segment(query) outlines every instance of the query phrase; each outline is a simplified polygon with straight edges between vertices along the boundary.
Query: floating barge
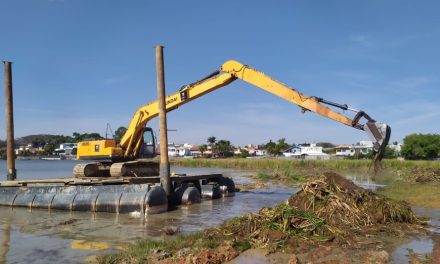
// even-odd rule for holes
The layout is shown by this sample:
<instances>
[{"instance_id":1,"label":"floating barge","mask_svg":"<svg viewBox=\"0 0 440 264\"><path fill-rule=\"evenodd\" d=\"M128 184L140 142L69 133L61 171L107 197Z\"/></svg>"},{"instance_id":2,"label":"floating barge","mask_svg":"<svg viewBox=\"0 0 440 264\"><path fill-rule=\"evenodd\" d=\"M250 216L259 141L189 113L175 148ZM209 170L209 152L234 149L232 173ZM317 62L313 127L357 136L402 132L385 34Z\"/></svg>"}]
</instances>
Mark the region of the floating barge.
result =
<instances>
[{"instance_id":1,"label":"floating barge","mask_svg":"<svg viewBox=\"0 0 440 264\"><path fill-rule=\"evenodd\" d=\"M165 92L162 46L156 46L156 54L158 98L157 102L151 110L151 115L142 111L137 111L126 132L119 142L114 139L97 140L84 142L78 146L77 159L100 160L100 162L85 164L77 164L74 169L75 177L38 180L28 180L16 181L15 157L13 150L14 143L12 95L12 77L11 62L5 62L5 88L7 127L7 181L0 181L0 206L19 207L33 209L80 211L124 213L138 212L145 215L159 213L167 211L169 206L199 203L203 198L212 199L235 193L234 181L219 174L199 175L174 175L170 177L167 150L168 143L167 136L166 112L176 108L167 107ZM146 158L152 159L156 156L154 133L151 128L145 127L146 123L157 114L159 116L160 138L161 153L160 164L153 161L144 162Z\"/></svg>"},{"instance_id":2,"label":"floating barge","mask_svg":"<svg viewBox=\"0 0 440 264\"><path fill-rule=\"evenodd\" d=\"M62 178L38 180L6 181L0 181L0 206L18 207L31 209L81 211L123 213L138 212L145 215L166 212L168 208L168 198L160 183L160 179L157 175L149 177L130 177ZM202 199L214 199L229 195L233 195L236 188L232 179L224 177L220 174L192 175L180 174L171 176L171 180L174 191L174 202L178 204L187 205L201 202Z\"/></svg>"}]
</instances>

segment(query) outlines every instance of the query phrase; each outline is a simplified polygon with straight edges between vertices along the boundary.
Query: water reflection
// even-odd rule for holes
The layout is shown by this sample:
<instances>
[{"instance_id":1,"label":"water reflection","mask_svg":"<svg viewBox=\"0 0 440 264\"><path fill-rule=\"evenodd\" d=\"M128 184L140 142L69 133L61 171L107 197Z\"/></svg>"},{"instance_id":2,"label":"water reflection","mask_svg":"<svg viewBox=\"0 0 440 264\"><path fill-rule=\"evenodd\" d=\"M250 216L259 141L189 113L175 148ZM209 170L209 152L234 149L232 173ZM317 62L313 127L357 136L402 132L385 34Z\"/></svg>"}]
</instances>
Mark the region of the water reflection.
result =
<instances>
[{"instance_id":1,"label":"water reflection","mask_svg":"<svg viewBox=\"0 0 440 264\"><path fill-rule=\"evenodd\" d=\"M0 263L6 263L6 257L8 253L9 249L10 233L10 228L9 224L4 224L2 230L3 230L2 234L2 238L0 248Z\"/></svg>"},{"instance_id":2,"label":"water reflection","mask_svg":"<svg viewBox=\"0 0 440 264\"><path fill-rule=\"evenodd\" d=\"M213 200L209 200L162 214L148 216L146 219L138 218L123 214L80 212L52 211L32 209L0 207L0 224L2 229L9 228L8 236L3 235L2 242L8 237L8 249L3 255L6 263L74 263L83 262L87 256L109 252L113 252L139 239L150 237L158 238L164 236L163 229L167 227L177 228L183 233L189 233L218 225L235 216L256 211L263 207L272 206L288 198L296 189L290 188L274 187L269 189L243 193L238 193L234 196ZM224 175L233 177L236 182L242 183L249 182L249 178L243 177L252 173L234 170L223 170ZM203 173L221 173L223 169L202 169L174 168L175 172L192 174Z\"/></svg>"}]
</instances>

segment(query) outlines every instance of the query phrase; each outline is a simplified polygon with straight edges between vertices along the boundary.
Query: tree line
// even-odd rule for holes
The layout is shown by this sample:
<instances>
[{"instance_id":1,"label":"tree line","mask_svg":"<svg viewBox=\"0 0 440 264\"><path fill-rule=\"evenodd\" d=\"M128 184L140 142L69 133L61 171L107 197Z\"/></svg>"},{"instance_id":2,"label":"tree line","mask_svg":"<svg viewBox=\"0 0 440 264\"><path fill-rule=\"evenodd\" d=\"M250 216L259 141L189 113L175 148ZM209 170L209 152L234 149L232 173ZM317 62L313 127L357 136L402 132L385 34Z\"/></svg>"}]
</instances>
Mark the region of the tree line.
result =
<instances>
[{"instance_id":1,"label":"tree line","mask_svg":"<svg viewBox=\"0 0 440 264\"><path fill-rule=\"evenodd\" d=\"M231 144L232 143L228 140L223 139L219 140L215 136L207 137L207 144L202 144L199 148L202 154L211 148L211 155L221 157L230 157L234 155L234 151L235 147ZM270 141L264 144L261 144L262 148L266 150L269 155L277 156L282 154L282 152L291 146L285 142L285 138L283 138L274 143L271 139ZM241 153L239 154L241 157L245 157L250 156L249 152L245 149L241 149Z\"/></svg>"},{"instance_id":2,"label":"tree line","mask_svg":"<svg viewBox=\"0 0 440 264\"><path fill-rule=\"evenodd\" d=\"M15 145L14 148L21 146L31 145L32 148L43 149L37 154L42 155L50 155L58 148L60 144L65 143L77 143L85 140L92 139L102 139L103 137L98 133L83 133L73 132L72 136L58 135L42 134L34 135L30 135L18 138L14 140ZM0 139L0 158L5 159L6 157L6 142ZM24 156L29 156L35 154L28 150L25 150L20 154Z\"/></svg>"},{"instance_id":3,"label":"tree line","mask_svg":"<svg viewBox=\"0 0 440 264\"><path fill-rule=\"evenodd\" d=\"M440 158L440 134L410 134L403 139L403 144L400 152L388 145L385 150L385 158L388 158L392 159L402 157L408 160L431 160ZM210 146L213 152L223 157L232 156L233 154L234 146L227 140L216 140L216 137L212 136L207 139L207 143L199 147L202 153L207 150L208 146ZM296 144L287 144L285 138L281 138L275 142L271 140L263 145L262 143L262 148L266 150L268 154L274 156L281 155L283 151ZM325 149L334 149L335 145L327 142L316 143ZM372 151L366 155L358 155L351 158L372 158ZM242 150L241 156L246 157L250 155L246 150ZM395 141L392 145L399 145Z\"/></svg>"},{"instance_id":4,"label":"tree line","mask_svg":"<svg viewBox=\"0 0 440 264\"><path fill-rule=\"evenodd\" d=\"M401 152L402 156L406 159L413 160L420 160L418 159L427 160L438 159L440 155L440 134L411 134L404 138L403 144Z\"/></svg>"},{"instance_id":5,"label":"tree line","mask_svg":"<svg viewBox=\"0 0 440 264\"><path fill-rule=\"evenodd\" d=\"M386 148L385 155L386 158L396 158L400 156L409 160L427 160L438 159L440 155L440 134L410 134L404 138L402 148L400 153L389 147ZM40 135L31 135L15 139L16 148L18 146L31 144L35 148L43 147L42 155L50 155L61 143L76 143L87 140L98 139L104 139L99 133L82 133L74 132L71 136L42 134ZM212 150L212 154L221 157L229 157L234 155L234 147L229 140L222 139L218 141L215 136L207 137L207 144L200 145L199 147L202 154L210 148ZM269 142L262 144L262 148L266 150L268 154L274 156L283 154L281 153L294 144L287 144L284 137L276 141L269 140ZM119 127L115 132L114 138L119 139L125 134L126 127ZM0 140L0 158L5 158L6 141ZM336 147L332 143L323 142L316 145L329 149ZM240 156L246 157L250 154L245 150L241 150Z\"/></svg>"}]
</instances>

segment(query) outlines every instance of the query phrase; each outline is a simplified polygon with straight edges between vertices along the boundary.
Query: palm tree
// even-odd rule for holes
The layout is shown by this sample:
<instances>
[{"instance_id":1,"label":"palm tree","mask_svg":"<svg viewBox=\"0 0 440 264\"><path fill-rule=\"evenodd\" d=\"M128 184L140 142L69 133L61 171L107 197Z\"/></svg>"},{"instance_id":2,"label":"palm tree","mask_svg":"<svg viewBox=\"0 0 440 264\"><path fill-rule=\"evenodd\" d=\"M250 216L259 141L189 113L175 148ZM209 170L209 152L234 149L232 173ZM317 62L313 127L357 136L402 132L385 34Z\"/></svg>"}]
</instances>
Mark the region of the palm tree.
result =
<instances>
[{"instance_id":1,"label":"palm tree","mask_svg":"<svg viewBox=\"0 0 440 264\"><path fill-rule=\"evenodd\" d=\"M208 143L211 147L212 154L214 154L214 148L216 141L216 137L212 136L210 137L208 137L207 140Z\"/></svg>"},{"instance_id":2,"label":"palm tree","mask_svg":"<svg viewBox=\"0 0 440 264\"><path fill-rule=\"evenodd\" d=\"M204 144L200 146L199 145L199 149L203 157L204 152L207 150L207 146L208 145Z\"/></svg>"},{"instance_id":3,"label":"palm tree","mask_svg":"<svg viewBox=\"0 0 440 264\"><path fill-rule=\"evenodd\" d=\"M120 127L116 130L114 135L116 139L120 140L124 135L126 133L127 129L127 128L122 126Z\"/></svg>"},{"instance_id":4,"label":"palm tree","mask_svg":"<svg viewBox=\"0 0 440 264\"><path fill-rule=\"evenodd\" d=\"M220 155L224 157L228 155L230 155L230 152L231 154L233 150L233 146L232 146L230 141L226 140L219 140L216 145L217 150L218 150Z\"/></svg>"},{"instance_id":5,"label":"palm tree","mask_svg":"<svg viewBox=\"0 0 440 264\"><path fill-rule=\"evenodd\" d=\"M208 137L207 141L211 146L215 144L216 140L216 137L212 136L210 137Z\"/></svg>"}]
</instances>

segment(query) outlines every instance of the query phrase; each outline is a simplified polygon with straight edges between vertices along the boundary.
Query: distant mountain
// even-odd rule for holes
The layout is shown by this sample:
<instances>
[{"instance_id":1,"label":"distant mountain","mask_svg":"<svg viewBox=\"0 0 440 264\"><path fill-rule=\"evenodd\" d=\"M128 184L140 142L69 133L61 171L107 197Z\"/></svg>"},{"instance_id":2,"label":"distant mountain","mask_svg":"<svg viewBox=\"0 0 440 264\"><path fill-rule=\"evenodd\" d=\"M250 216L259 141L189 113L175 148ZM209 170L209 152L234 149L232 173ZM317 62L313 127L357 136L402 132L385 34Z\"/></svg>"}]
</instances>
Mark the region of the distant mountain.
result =
<instances>
[{"instance_id":1,"label":"distant mountain","mask_svg":"<svg viewBox=\"0 0 440 264\"><path fill-rule=\"evenodd\" d=\"M73 143L75 139L69 136L59 135L41 134L37 134L39 135L30 135L22 137L15 139L15 144L21 146L19 145L23 145L32 144L33 147L42 147L47 144L56 145L63 143Z\"/></svg>"},{"instance_id":2,"label":"distant mountain","mask_svg":"<svg viewBox=\"0 0 440 264\"><path fill-rule=\"evenodd\" d=\"M33 147L42 147L48 144L51 145L58 145L64 143L75 143L80 141L84 141L86 139L103 139L99 133L87 133L81 134L74 132L73 136L57 135L44 134L30 135L18 138L15 139L15 145L19 146L24 145L32 144Z\"/></svg>"}]
</instances>

